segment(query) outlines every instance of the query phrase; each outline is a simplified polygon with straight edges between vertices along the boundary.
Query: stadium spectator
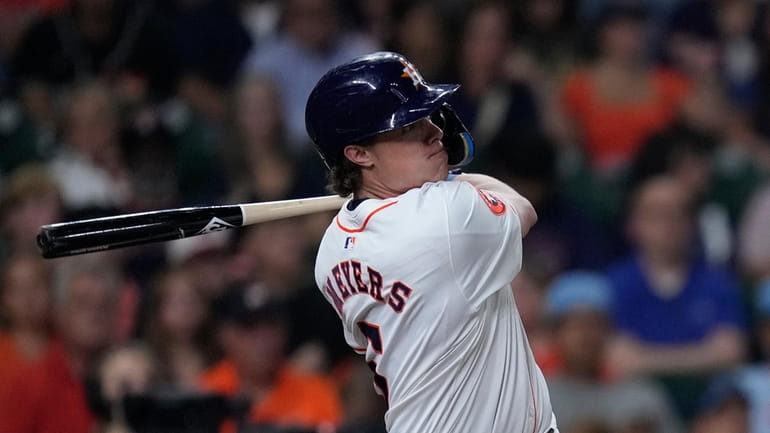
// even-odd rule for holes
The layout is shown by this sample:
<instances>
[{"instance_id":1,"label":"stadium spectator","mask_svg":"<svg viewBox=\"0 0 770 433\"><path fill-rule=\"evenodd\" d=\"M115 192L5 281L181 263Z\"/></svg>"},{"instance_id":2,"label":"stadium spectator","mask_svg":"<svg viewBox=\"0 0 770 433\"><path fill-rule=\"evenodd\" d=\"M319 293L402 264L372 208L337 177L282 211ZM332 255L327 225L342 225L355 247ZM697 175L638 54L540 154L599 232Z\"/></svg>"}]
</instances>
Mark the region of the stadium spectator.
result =
<instances>
[{"instance_id":1,"label":"stadium spectator","mask_svg":"<svg viewBox=\"0 0 770 433\"><path fill-rule=\"evenodd\" d=\"M527 56L531 56L531 61L535 61L542 78L551 77L557 79L563 78L574 66L577 61L578 45L575 41L579 38L575 2L563 0L548 0L544 1L528 0L523 2L515 11L514 33L516 50Z\"/></svg>"},{"instance_id":2,"label":"stadium spectator","mask_svg":"<svg viewBox=\"0 0 770 433\"><path fill-rule=\"evenodd\" d=\"M237 265L229 265L232 258L228 245L234 233L229 231L219 231L209 234L182 239L167 243L165 249L166 266L180 269L189 275L197 292L201 293L209 302L224 292L229 284L238 279L236 274L231 272L230 268L237 268Z\"/></svg>"},{"instance_id":3,"label":"stadium spectator","mask_svg":"<svg viewBox=\"0 0 770 433\"><path fill-rule=\"evenodd\" d=\"M753 364L739 369L736 375L736 380L748 403L748 419L750 427L747 431L751 433L770 433L770 427L770 376L770 280L767 280L758 286L754 297L755 315L755 334L759 351L759 361Z\"/></svg>"},{"instance_id":4,"label":"stadium spectator","mask_svg":"<svg viewBox=\"0 0 770 433\"><path fill-rule=\"evenodd\" d=\"M746 353L744 314L735 276L727 269L706 264L694 241L694 198L680 182L666 175L648 178L629 193L626 223L626 231L631 247L631 252L608 269L614 293L613 319L619 333L610 346L611 372L621 376L648 374L667 375L690 379L673 393L685 417L692 414L694 398L703 386L702 377L717 370L733 367L744 361Z\"/></svg>"},{"instance_id":5,"label":"stadium spectator","mask_svg":"<svg viewBox=\"0 0 770 433\"><path fill-rule=\"evenodd\" d=\"M728 101L728 97L719 82L709 82L701 76L701 80L695 84L684 100L679 115L672 125L648 138L634 157L628 180L631 185L655 167L671 172L695 189L697 199L701 205L698 223L703 224L699 228L709 256L724 264L726 257L731 259L733 251L729 232L733 231L749 197L763 177L761 156L767 145L743 115ZM723 244L724 248L716 248L717 244Z\"/></svg>"},{"instance_id":6,"label":"stadium spectator","mask_svg":"<svg viewBox=\"0 0 770 433\"><path fill-rule=\"evenodd\" d=\"M593 423L610 427L615 432L648 432L667 433L682 432L682 427L673 407L662 389L652 382L642 378L614 380L610 378L604 363L607 348L613 334L611 319L612 291L608 281L602 274L584 271L566 272L556 279L549 289L545 309L554 329L554 340L561 359L561 367L548 379L554 411L559 420L561 430L568 433Z\"/></svg>"},{"instance_id":7,"label":"stadium spectator","mask_svg":"<svg viewBox=\"0 0 770 433\"><path fill-rule=\"evenodd\" d=\"M210 301L196 286L190 273L182 269L170 267L163 269L157 277L148 301L144 338L157 359L158 380L169 389L190 390L197 389L198 379L204 370L214 361L216 354L213 349L214 343L209 318Z\"/></svg>"},{"instance_id":8,"label":"stadium spectator","mask_svg":"<svg viewBox=\"0 0 770 433\"><path fill-rule=\"evenodd\" d=\"M173 89L176 59L169 44L169 39L150 3L121 0L98 1L90 0L70 0L67 6L42 16L30 25L22 38L13 62L16 75L21 85L44 85L52 90L89 78L100 77L110 82L119 94L133 100L133 96L169 94Z\"/></svg>"},{"instance_id":9,"label":"stadium spectator","mask_svg":"<svg viewBox=\"0 0 770 433\"><path fill-rule=\"evenodd\" d=\"M524 261L520 272L511 283L511 288L513 292L520 318L537 363L547 378L558 363L555 359L553 347L552 334L548 325L544 307L547 288L550 279L547 273L538 269L536 264Z\"/></svg>"},{"instance_id":10,"label":"stadium spectator","mask_svg":"<svg viewBox=\"0 0 770 433\"><path fill-rule=\"evenodd\" d=\"M240 235L237 239L235 265L239 267L237 275L239 281L259 281L274 296L285 299L291 298L302 290L307 278L305 270L306 262L302 259L307 253L307 246L301 228L303 218L296 218L273 221L247 228ZM270 244L270 248L264 247Z\"/></svg>"},{"instance_id":11,"label":"stadium spectator","mask_svg":"<svg viewBox=\"0 0 770 433\"><path fill-rule=\"evenodd\" d=\"M428 2L417 2L405 8L397 23L398 27L393 33L392 49L402 54L413 63L428 82L445 82L449 69L450 48L444 15L436 3Z\"/></svg>"},{"instance_id":12,"label":"stadium spectator","mask_svg":"<svg viewBox=\"0 0 770 433\"><path fill-rule=\"evenodd\" d=\"M267 40L275 36L280 21L283 4L283 0L247 0L239 2L239 15L248 31L254 44L258 45Z\"/></svg>"},{"instance_id":13,"label":"stadium spectator","mask_svg":"<svg viewBox=\"0 0 770 433\"><path fill-rule=\"evenodd\" d=\"M40 15L53 12L63 7L67 2L67 0L6 0L0 3L0 64L13 57L20 39L29 24Z\"/></svg>"},{"instance_id":14,"label":"stadium spectator","mask_svg":"<svg viewBox=\"0 0 770 433\"><path fill-rule=\"evenodd\" d=\"M339 425L343 416L341 402L336 387L330 379L321 375L296 371L287 361L285 352L289 329L287 311L284 304L259 285L237 285L216 300L215 311L218 328L217 333L225 355L224 359L203 373L200 379L201 390L220 393L232 398L245 398L250 402L248 412L244 421L248 424L265 424L283 427L311 429L335 427Z\"/></svg>"},{"instance_id":15,"label":"stadium spectator","mask_svg":"<svg viewBox=\"0 0 770 433\"><path fill-rule=\"evenodd\" d=\"M274 81L266 76L253 75L245 78L235 86L233 98L231 137L224 150L225 154L224 158L228 163L228 172L231 197L232 202L266 201L315 196L326 194L322 183L317 180L325 177L315 155L310 159L293 155L287 143L284 122L281 116L282 98Z\"/></svg>"},{"instance_id":16,"label":"stadium spectator","mask_svg":"<svg viewBox=\"0 0 770 433\"><path fill-rule=\"evenodd\" d=\"M233 94L231 138L225 149L231 188L235 195L233 200L273 200L284 199L289 196L295 172L294 161L285 143L283 119L281 115L281 100L275 83L269 78L262 76L249 76L237 84Z\"/></svg>"},{"instance_id":17,"label":"stadium spectator","mask_svg":"<svg viewBox=\"0 0 770 433\"><path fill-rule=\"evenodd\" d=\"M762 24L763 16L762 6L751 0L738 0L727 2L713 2L715 10L715 19L721 40L722 78L731 102L746 111L758 106L761 52L758 36L759 28Z\"/></svg>"},{"instance_id":18,"label":"stadium spectator","mask_svg":"<svg viewBox=\"0 0 770 433\"><path fill-rule=\"evenodd\" d=\"M759 94L759 79L761 67L761 53L760 47L764 16L764 8L755 2L744 0L725 2L709 0L682 2L672 10L669 19L666 41L666 55L673 65L697 80L719 82L724 88L731 102L742 109L751 110L757 106Z\"/></svg>"},{"instance_id":19,"label":"stadium spectator","mask_svg":"<svg viewBox=\"0 0 770 433\"><path fill-rule=\"evenodd\" d=\"M50 170L60 188L64 209L72 216L80 216L103 212L115 212L121 209L127 209L133 197L130 173L125 163L122 152L120 130L120 117L117 101L109 88L99 81L91 81L79 86L73 91L66 110L61 147L50 163Z\"/></svg>"},{"instance_id":20,"label":"stadium spectator","mask_svg":"<svg viewBox=\"0 0 770 433\"><path fill-rule=\"evenodd\" d=\"M703 395L699 399L698 413L693 421L691 431L693 433L740 433L749 432L748 411L747 397L738 384L734 375L726 374L717 377L711 382Z\"/></svg>"},{"instance_id":21,"label":"stadium spectator","mask_svg":"<svg viewBox=\"0 0 770 433\"><path fill-rule=\"evenodd\" d=\"M130 420L126 418L125 407L125 398L130 395L147 395L156 387L158 378L157 364L152 352L145 346L137 342L130 342L109 349L98 366L93 385L96 389L88 390L94 395L89 395L89 401L92 410L99 419L96 433L142 433L131 429Z\"/></svg>"},{"instance_id":22,"label":"stadium spectator","mask_svg":"<svg viewBox=\"0 0 770 433\"><path fill-rule=\"evenodd\" d=\"M663 59L667 64L685 75L691 80L713 84L719 82L720 70L720 49L719 34L714 11L712 6L716 3L710 0L697 0L693 1L681 2L673 7L666 20L665 33L661 35L660 42Z\"/></svg>"},{"instance_id":23,"label":"stadium spectator","mask_svg":"<svg viewBox=\"0 0 770 433\"><path fill-rule=\"evenodd\" d=\"M252 46L252 38L239 15L238 2L211 0L186 0L177 2L178 9L174 15L172 24L174 45L179 56L179 78L178 93L206 121L221 125L226 121L228 107L228 95L234 84L242 63Z\"/></svg>"},{"instance_id":24,"label":"stadium spectator","mask_svg":"<svg viewBox=\"0 0 770 433\"><path fill-rule=\"evenodd\" d=\"M629 170L628 179L629 188L633 189L635 185L651 177L666 174L678 180L690 196L694 197L694 204L697 208L694 221L698 240L703 249L704 258L709 263L726 266L733 255L732 224L725 206L712 198L712 189L715 178L713 159L718 144L715 137L693 130L685 126L675 126L652 136L644 143L635 157Z\"/></svg>"},{"instance_id":25,"label":"stadium spectator","mask_svg":"<svg viewBox=\"0 0 770 433\"><path fill-rule=\"evenodd\" d=\"M756 132L747 129L747 124L734 116L731 109L717 90L700 87L687 97L681 117L674 125L648 138L635 156L628 173L627 183L631 187L647 177L665 173L677 178L694 195L697 208L695 225L705 258L708 262L724 266L730 265L735 256L735 232L750 197L764 177L755 149L765 145L758 142Z\"/></svg>"},{"instance_id":26,"label":"stadium spectator","mask_svg":"<svg viewBox=\"0 0 770 433\"><path fill-rule=\"evenodd\" d=\"M665 130L650 137L644 144L635 157L628 176L628 182L632 187L647 179L658 175L667 174L678 180L687 193L697 198L705 194L711 178L711 153L717 145L716 140L711 136L699 133L686 127L677 127Z\"/></svg>"},{"instance_id":27,"label":"stadium spectator","mask_svg":"<svg viewBox=\"0 0 770 433\"><path fill-rule=\"evenodd\" d=\"M0 200L0 264L12 254L38 254L34 240L40 226L60 221L62 217L62 207L60 191L55 181L42 165L28 165L19 169L9 176L2 189L3 194Z\"/></svg>"},{"instance_id":28,"label":"stadium spectator","mask_svg":"<svg viewBox=\"0 0 770 433\"><path fill-rule=\"evenodd\" d=\"M598 18L595 27L595 56L586 68L577 70L568 76L564 84L563 99L568 114L575 127L583 151L593 169L606 176L615 173L627 164L644 139L669 125L673 119L688 89L688 83L681 75L673 71L657 67L648 56L645 42L648 38L647 13L643 7L635 3L608 4Z\"/></svg>"},{"instance_id":29,"label":"stadium spectator","mask_svg":"<svg viewBox=\"0 0 770 433\"><path fill-rule=\"evenodd\" d=\"M41 360L16 374L6 386L0 389L0 431L20 433L84 433L95 427L95 418L87 406L85 380L94 370L105 350L111 342L116 301L120 280L120 276L109 263L90 257L73 260L59 260L54 287L54 330L56 339L53 346Z\"/></svg>"},{"instance_id":30,"label":"stadium spectator","mask_svg":"<svg viewBox=\"0 0 770 433\"><path fill-rule=\"evenodd\" d=\"M308 250L308 226L312 220L301 217L263 223L246 230L239 244L235 262L242 264L239 281L258 282L273 296L284 301L292 320L287 349L292 355L296 364L306 371L326 371L352 354L349 347L339 333L339 325L337 315L329 309L323 298L317 296L317 289L312 280L312 273L309 269Z\"/></svg>"},{"instance_id":31,"label":"stadium spectator","mask_svg":"<svg viewBox=\"0 0 770 433\"><path fill-rule=\"evenodd\" d=\"M51 294L50 268L36 255L18 254L11 257L5 264L0 282L0 389L6 387L13 376L46 355L51 346Z\"/></svg>"},{"instance_id":32,"label":"stadium spectator","mask_svg":"<svg viewBox=\"0 0 770 433\"><path fill-rule=\"evenodd\" d=\"M46 153L51 142L53 124L36 125L25 113L16 97L16 84L12 79L13 60L17 55L18 47L24 34L31 23L43 15L52 13L66 6L67 0L0 0L0 97L5 114L14 113L3 122L0 122L0 141L4 141L2 156L0 160L0 171L10 171L21 163L37 160Z\"/></svg>"},{"instance_id":33,"label":"stadium spectator","mask_svg":"<svg viewBox=\"0 0 770 433\"><path fill-rule=\"evenodd\" d=\"M487 172L521 192L533 205L538 213L538 222L529 232L523 242L525 254L524 261L532 264L549 279L568 269L603 269L609 262L616 238L610 230L599 230L599 226L593 222L585 211L569 201L559 186L558 159L558 149L544 134L531 127L525 130L515 127L507 127L489 144L488 153L495 156L487 163Z\"/></svg>"},{"instance_id":34,"label":"stadium spectator","mask_svg":"<svg viewBox=\"0 0 770 433\"><path fill-rule=\"evenodd\" d=\"M770 230L767 223L770 219L770 184L767 184L757 190L748 203L745 212L738 228L738 264L741 271L749 281L755 284L770 278Z\"/></svg>"},{"instance_id":35,"label":"stadium spectator","mask_svg":"<svg viewBox=\"0 0 770 433\"><path fill-rule=\"evenodd\" d=\"M348 31L340 12L339 0L289 0L285 2L281 28L276 37L258 46L254 47L244 62L243 73L249 75L257 73L269 76L277 83L284 102L282 111L285 122L287 138L294 153L312 152L304 125L306 99L316 82L328 70L357 56L375 51L376 45L364 35Z\"/></svg>"},{"instance_id":36,"label":"stadium spectator","mask_svg":"<svg viewBox=\"0 0 770 433\"><path fill-rule=\"evenodd\" d=\"M477 147L474 166L483 167L487 160L495 158L486 151L486 145L499 134L505 125L513 127L532 128L540 120L532 90L524 83L510 81L505 74L505 63L513 46L510 32L511 20L511 11L507 4L500 2L483 2L473 6L464 21L455 59L456 79L462 86L453 96L450 104L472 133Z\"/></svg>"},{"instance_id":37,"label":"stadium spectator","mask_svg":"<svg viewBox=\"0 0 770 433\"><path fill-rule=\"evenodd\" d=\"M514 7L514 42L512 51L505 65L506 75L515 82L525 83L532 91L536 101L543 131L565 153L574 153L576 148L574 136L561 100L560 93L563 80L574 70L578 63L580 31L576 18L576 2L560 0L549 0L541 1L527 0ZM570 158L566 154L562 159Z\"/></svg>"},{"instance_id":38,"label":"stadium spectator","mask_svg":"<svg viewBox=\"0 0 770 433\"><path fill-rule=\"evenodd\" d=\"M51 110L58 92L77 82L97 78L106 80L123 102L133 102L150 98L161 99L173 94L176 77L176 58L169 37L153 9L152 3L147 1L111 0L105 1L83 0L71 0L66 7L51 14L41 16L31 24L23 35L12 63L15 81L19 88L19 96L34 119L46 119L48 114L40 110Z\"/></svg>"},{"instance_id":39,"label":"stadium spectator","mask_svg":"<svg viewBox=\"0 0 770 433\"><path fill-rule=\"evenodd\" d=\"M412 7L398 0L372 0L354 1L346 0L342 2L343 7L349 16L348 18L358 31L365 33L376 45L385 47L390 45L400 30L399 26L405 21L401 13L405 9Z\"/></svg>"},{"instance_id":40,"label":"stadium spectator","mask_svg":"<svg viewBox=\"0 0 770 433\"><path fill-rule=\"evenodd\" d=\"M770 74L770 52L763 50L760 61L760 70L759 74L761 78L759 82L758 91L759 102L753 111L753 120L756 128L761 132L764 137L770 137L770 125L766 120L770 115L770 82L766 79ZM766 47L770 41L770 27L767 23L770 18L770 8L766 8L764 12L764 17L765 23L762 27L759 33L759 41L760 47ZM765 167L770 166L770 162L766 162ZM770 158L766 156L766 160Z\"/></svg>"},{"instance_id":41,"label":"stadium spectator","mask_svg":"<svg viewBox=\"0 0 770 433\"><path fill-rule=\"evenodd\" d=\"M384 420L384 415L387 409L387 404L379 395L371 392L372 386L372 377L371 370L365 363L357 362L351 362L340 389L340 393L344 409L344 417L338 432L343 433L381 433L386 431Z\"/></svg>"}]
</instances>

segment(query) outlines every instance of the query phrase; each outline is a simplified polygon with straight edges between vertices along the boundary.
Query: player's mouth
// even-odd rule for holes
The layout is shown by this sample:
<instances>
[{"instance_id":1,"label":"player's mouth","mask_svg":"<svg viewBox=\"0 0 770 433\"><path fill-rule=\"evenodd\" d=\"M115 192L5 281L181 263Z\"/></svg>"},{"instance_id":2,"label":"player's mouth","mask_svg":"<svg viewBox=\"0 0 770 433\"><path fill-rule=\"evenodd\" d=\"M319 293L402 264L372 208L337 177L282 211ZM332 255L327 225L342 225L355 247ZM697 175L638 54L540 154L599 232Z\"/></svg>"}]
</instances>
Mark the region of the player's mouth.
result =
<instances>
[{"instance_id":1,"label":"player's mouth","mask_svg":"<svg viewBox=\"0 0 770 433\"><path fill-rule=\"evenodd\" d=\"M428 157L431 158L442 153L446 153L447 149L445 147L443 142L440 139L435 141L439 142L438 143L438 148L435 152L430 153ZM435 144L435 142L430 142L431 146Z\"/></svg>"},{"instance_id":2,"label":"player's mouth","mask_svg":"<svg viewBox=\"0 0 770 433\"><path fill-rule=\"evenodd\" d=\"M432 158L438 155L442 154L446 154L446 151L443 147L437 151L430 154L428 158Z\"/></svg>"}]
</instances>

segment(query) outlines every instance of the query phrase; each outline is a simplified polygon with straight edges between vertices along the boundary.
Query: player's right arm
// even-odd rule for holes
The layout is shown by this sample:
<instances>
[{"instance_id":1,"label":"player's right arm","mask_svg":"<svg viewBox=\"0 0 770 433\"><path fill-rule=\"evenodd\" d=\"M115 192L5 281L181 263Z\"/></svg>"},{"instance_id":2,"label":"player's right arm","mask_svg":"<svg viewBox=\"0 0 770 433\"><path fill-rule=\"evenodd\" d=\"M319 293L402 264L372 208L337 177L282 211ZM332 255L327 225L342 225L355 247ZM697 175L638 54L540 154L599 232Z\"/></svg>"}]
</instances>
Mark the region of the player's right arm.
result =
<instances>
[{"instance_id":1,"label":"player's right arm","mask_svg":"<svg viewBox=\"0 0 770 433\"><path fill-rule=\"evenodd\" d=\"M534 208L530 202L510 186L488 175L464 173L455 177L453 181L464 181L469 183L478 189L489 191L496 194L498 197L514 208L520 219L521 231L522 238L526 235L531 227L537 222L537 214Z\"/></svg>"}]
</instances>

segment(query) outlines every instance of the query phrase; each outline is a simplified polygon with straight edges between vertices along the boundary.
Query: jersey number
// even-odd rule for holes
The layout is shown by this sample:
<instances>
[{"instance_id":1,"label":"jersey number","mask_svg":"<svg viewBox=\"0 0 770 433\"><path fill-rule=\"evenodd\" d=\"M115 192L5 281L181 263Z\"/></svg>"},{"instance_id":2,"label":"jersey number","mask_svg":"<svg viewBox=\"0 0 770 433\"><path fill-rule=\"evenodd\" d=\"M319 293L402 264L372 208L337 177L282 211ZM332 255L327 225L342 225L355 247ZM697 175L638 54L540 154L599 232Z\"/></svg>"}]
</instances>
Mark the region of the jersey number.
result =
<instances>
[{"instance_id":1,"label":"jersey number","mask_svg":"<svg viewBox=\"0 0 770 433\"><path fill-rule=\"evenodd\" d=\"M361 331L367 339L369 344L377 354L383 354L383 344L379 326L365 321L360 321L356 323ZM387 378L377 373L376 369L378 365L373 361L371 361L367 364L374 374L374 383L379 392L384 398L386 402L389 402L389 392Z\"/></svg>"}]
</instances>

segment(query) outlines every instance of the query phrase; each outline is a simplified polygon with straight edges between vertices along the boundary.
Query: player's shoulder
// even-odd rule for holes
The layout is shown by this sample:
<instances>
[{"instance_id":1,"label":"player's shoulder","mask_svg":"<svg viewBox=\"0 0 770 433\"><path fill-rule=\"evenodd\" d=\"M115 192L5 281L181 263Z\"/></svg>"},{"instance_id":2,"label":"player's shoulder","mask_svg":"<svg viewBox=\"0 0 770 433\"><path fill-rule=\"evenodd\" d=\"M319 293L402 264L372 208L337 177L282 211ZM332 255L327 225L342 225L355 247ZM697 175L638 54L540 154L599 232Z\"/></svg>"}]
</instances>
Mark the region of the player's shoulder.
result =
<instances>
[{"instance_id":1,"label":"player's shoulder","mask_svg":"<svg viewBox=\"0 0 770 433\"><path fill-rule=\"evenodd\" d=\"M465 181L452 180L424 184L420 189L411 191L423 210L429 207L444 207L447 211L447 215L455 215L459 217L479 214L486 215L490 213L498 217L509 213L509 209L515 212L513 208L497 197L496 193L477 188L470 183Z\"/></svg>"},{"instance_id":2,"label":"player's shoulder","mask_svg":"<svg viewBox=\"0 0 770 433\"><path fill-rule=\"evenodd\" d=\"M382 213L382 217L412 212L417 208L422 210L426 207L454 200L458 195L471 194L476 190L468 183L452 181L439 181L437 182L427 182L420 187L413 188L397 196L383 199L367 199L358 201L352 200L345 203L340 210L338 216L350 218L364 218ZM388 212L382 212L387 208Z\"/></svg>"},{"instance_id":3,"label":"player's shoulder","mask_svg":"<svg viewBox=\"0 0 770 433\"><path fill-rule=\"evenodd\" d=\"M455 200L464 196L470 196L476 194L476 190L471 184L461 181L440 181L436 182L428 182L417 188L411 190L402 195L406 200L412 201L419 205L423 205L437 203L455 203Z\"/></svg>"},{"instance_id":4,"label":"player's shoulder","mask_svg":"<svg viewBox=\"0 0 770 433\"><path fill-rule=\"evenodd\" d=\"M358 201L349 201L344 204L327 229L325 237L331 237L345 233L362 233L376 227L399 227L402 231L407 229L414 230L435 226L447 217L447 209L469 206L473 206L473 201L479 197L476 188L465 182L453 181L440 181L438 182L427 182L420 187L411 189L397 196L385 199L369 199Z\"/></svg>"}]
</instances>

